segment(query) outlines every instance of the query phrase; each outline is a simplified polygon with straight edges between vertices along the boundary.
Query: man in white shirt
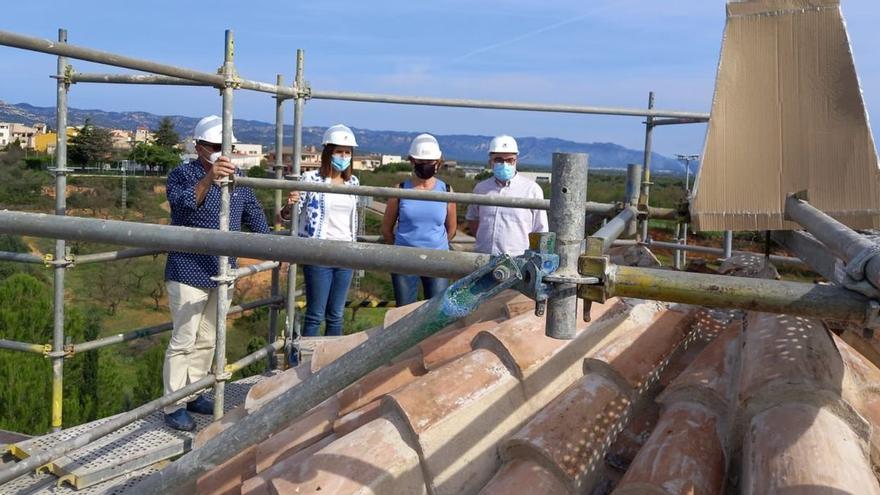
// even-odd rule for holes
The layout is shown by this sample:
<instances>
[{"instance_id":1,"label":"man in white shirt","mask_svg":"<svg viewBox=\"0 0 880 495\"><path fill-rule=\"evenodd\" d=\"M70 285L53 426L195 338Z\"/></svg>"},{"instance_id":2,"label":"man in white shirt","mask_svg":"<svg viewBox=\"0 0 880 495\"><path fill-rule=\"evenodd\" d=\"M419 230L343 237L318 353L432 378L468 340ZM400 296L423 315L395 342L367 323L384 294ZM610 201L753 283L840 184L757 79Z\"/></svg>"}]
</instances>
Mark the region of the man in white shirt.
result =
<instances>
[{"instance_id":1,"label":"man in white shirt","mask_svg":"<svg viewBox=\"0 0 880 495\"><path fill-rule=\"evenodd\" d=\"M507 254L514 256L523 254L529 245L528 234L534 232L544 232L548 230L546 211L481 205L470 205L467 211L466 218L471 234L476 237L475 251L494 255ZM489 146L489 165L493 172L493 176L477 184L474 189L473 193L511 197L538 198L543 199L543 190L536 182L516 172L518 150L517 143L513 137L506 135L500 135L492 139Z\"/></svg>"}]
</instances>

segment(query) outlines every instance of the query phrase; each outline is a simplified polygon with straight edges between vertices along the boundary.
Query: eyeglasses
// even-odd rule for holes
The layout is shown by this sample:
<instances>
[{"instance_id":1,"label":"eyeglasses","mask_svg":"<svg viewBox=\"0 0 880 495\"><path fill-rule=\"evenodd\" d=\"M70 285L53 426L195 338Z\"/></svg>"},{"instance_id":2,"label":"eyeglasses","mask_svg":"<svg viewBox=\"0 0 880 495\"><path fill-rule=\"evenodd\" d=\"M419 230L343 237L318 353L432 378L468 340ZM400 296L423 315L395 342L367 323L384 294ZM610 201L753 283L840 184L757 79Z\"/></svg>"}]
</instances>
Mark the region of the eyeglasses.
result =
<instances>
[{"instance_id":1,"label":"eyeglasses","mask_svg":"<svg viewBox=\"0 0 880 495\"><path fill-rule=\"evenodd\" d=\"M504 158L499 157L493 159L493 163L501 164L502 163L511 164L511 165L516 163L516 157L512 157Z\"/></svg>"},{"instance_id":2,"label":"eyeglasses","mask_svg":"<svg viewBox=\"0 0 880 495\"><path fill-rule=\"evenodd\" d=\"M199 141L198 144L207 149L213 152L217 152L221 151L222 147L222 145L221 144L211 143L203 141Z\"/></svg>"}]
</instances>

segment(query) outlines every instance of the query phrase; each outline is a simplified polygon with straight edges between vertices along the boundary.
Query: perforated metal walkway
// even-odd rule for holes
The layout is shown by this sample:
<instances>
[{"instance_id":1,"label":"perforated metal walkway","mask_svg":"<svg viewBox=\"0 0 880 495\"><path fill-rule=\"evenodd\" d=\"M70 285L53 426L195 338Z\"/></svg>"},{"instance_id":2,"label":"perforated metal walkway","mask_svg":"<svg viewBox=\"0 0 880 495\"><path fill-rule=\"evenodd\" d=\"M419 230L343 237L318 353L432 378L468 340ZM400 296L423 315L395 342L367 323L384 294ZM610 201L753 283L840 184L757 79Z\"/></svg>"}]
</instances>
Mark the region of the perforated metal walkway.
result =
<instances>
[{"instance_id":1,"label":"perforated metal walkway","mask_svg":"<svg viewBox=\"0 0 880 495\"><path fill-rule=\"evenodd\" d=\"M197 430L192 433L176 431L165 426L162 412L156 412L78 450L74 451L50 464L48 473L26 475L0 486L0 495L72 494L115 494L124 493L142 479L161 468L163 463L190 450L192 441L197 433L211 423L211 416L193 415L197 423ZM110 419L104 418L99 420L15 444L11 452L20 459L51 447L61 441L69 439ZM243 403L250 388L268 375L258 375L227 384L225 407L226 411Z\"/></svg>"}]
</instances>

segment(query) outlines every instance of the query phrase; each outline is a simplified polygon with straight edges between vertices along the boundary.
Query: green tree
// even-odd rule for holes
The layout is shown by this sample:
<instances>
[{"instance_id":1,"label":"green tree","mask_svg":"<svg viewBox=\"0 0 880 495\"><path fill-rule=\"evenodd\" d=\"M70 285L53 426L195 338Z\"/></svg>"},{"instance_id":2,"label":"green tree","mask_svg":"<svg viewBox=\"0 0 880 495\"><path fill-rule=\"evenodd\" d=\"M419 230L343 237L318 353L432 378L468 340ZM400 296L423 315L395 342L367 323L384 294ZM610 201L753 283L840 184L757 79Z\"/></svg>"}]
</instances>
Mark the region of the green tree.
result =
<instances>
[{"instance_id":1,"label":"green tree","mask_svg":"<svg viewBox=\"0 0 880 495\"><path fill-rule=\"evenodd\" d=\"M135 162L153 167L158 167L161 171L166 173L181 162L179 153L174 149L161 146L157 144L139 143L132 150L129 154L128 158Z\"/></svg>"},{"instance_id":2,"label":"green tree","mask_svg":"<svg viewBox=\"0 0 880 495\"><path fill-rule=\"evenodd\" d=\"M133 398L134 404L140 405L163 395L164 390L163 379L164 354L168 344L168 338L163 338L157 342L153 341L151 347L141 355L136 367L136 378L133 393Z\"/></svg>"},{"instance_id":3,"label":"green tree","mask_svg":"<svg viewBox=\"0 0 880 495\"><path fill-rule=\"evenodd\" d=\"M154 145L167 149L173 149L180 143L180 138L178 133L175 128L174 122L168 117L163 117L160 121L158 129L154 131L155 138Z\"/></svg>"},{"instance_id":4,"label":"green tree","mask_svg":"<svg viewBox=\"0 0 880 495\"><path fill-rule=\"evenodd\" d=\"M246 173L248 177L257 178L266 178L268 175L266 170L261 166L255 166L247 169Z\"/></svg>"},{"instance_id":5,"label":"green tree","mask_svg":"<svg viewBox=\"0 0 880 495\"><path fill-rule=\"evenodd\" d=\"M44 434L50 427L51 363L45 357L29 353L2 351L0 358L0 428L31 434ZM17 273L0 282L0 338L40 344L50 343L53 332L52 299L49 285L25 273ZM92 353L85 353L66 360L63 388L64 427L71 426L95 419L98 411L99 355ZM76 307L67 310L65 317L65 335L77 342L97 338L101 324L95 317L88 317Z\"/></svg>"},{"instance_id":6,"label":"green tree","mask_svg":"<svg viewBox=\"0 0 880 495\"><path fill-rule=\"evenodd\" d=\"M71 163L84 166L86 165L102 163L111 159L112 153L112 142L111 135L109 130L92 125L88 118L83 127L75 137L71 138L70 143L71 145L68 151L68 158Z\"/></svg>"}]
</instances>

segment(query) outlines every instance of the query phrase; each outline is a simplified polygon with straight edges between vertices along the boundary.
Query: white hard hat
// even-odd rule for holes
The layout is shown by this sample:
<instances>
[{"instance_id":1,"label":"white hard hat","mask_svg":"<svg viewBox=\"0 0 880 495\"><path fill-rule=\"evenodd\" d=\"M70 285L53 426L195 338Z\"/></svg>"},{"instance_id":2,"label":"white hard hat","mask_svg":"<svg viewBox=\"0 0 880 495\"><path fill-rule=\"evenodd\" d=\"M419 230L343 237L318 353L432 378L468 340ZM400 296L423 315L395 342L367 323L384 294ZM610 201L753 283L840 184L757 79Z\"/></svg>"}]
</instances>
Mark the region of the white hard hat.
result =
<instances>
[{"instance_id":1,"label":"white hard hat","mask_svg":"<svg viewBox=\"0 0 880 495\"><path fill-rule=\"evenodd\" d=\"M492 139L489 145L489 153L518 153L518 148L516 140L512 136L506 135L499 135Z\"/></svg>"},{"instance_id":2,"label":"white hard hat","mask_svg":"<svg viewBox=\"0 0 880 495\"><path fill-rule=\"evenodd\" d=\"M421 134L414 138L409 149L409 156L415 159L426 160L436 160L441 158L441 151L438 141L431 134Z\"/></svg>"},{"instance_id":3,"label":"white hard hat","mask_svg":"<svg viewBox=\"0 0 880 495\"><path fill-rule=\"evenodd\" d=\"M322 145L330 144L355 147L358 146L353 132L346 125L338 124L327 128L323 136Z\"/></svg>"},{"instance_id":4,"label":"white hard hat","mask_svg":"<svg viewBox=\"0 0 880 495\"><path fill-rule=\"evenodd\" d=\"M211 115L201 119L195 127L193 135L196 141L203 141L216 144L222 144L222 120L219 116ZM236 138L232 134L232 141L233 143L237 142Z\"/></svg>"}]
</instances>

